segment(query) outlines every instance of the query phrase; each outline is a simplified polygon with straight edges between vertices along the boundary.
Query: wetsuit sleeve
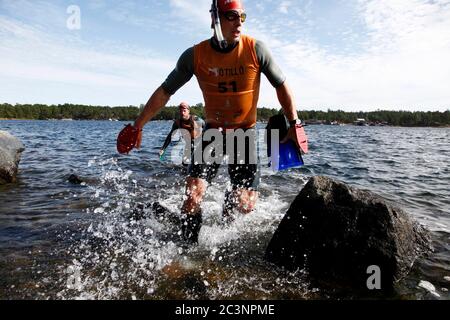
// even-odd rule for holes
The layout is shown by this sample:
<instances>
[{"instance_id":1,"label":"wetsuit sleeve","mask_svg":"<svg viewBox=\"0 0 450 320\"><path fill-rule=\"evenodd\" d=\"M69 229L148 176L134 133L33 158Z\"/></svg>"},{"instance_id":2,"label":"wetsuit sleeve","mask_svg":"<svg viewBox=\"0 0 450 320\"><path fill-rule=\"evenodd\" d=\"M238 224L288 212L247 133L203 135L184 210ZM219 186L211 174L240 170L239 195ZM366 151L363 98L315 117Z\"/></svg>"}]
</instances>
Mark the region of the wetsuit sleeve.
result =
<instances>
[{"instance_id":1,"label":"wetsuit sleeve","mask_svg":"<svg viewBox=\"0 0 450 320\"><path fill-rule=\"evenodd\" d=\"M177 63L175 68L169 75L165 81L163 82L162 87L168 94L172 95L186 83L191 79L194 73L194 49L195 48L191 47L184 52L180 57Z\"/></svg>"},{"instance_id":2,"label":"wetsuit sleeve","mask_svg":"<svg viewBox=\"0 0 450 320\"><path fill-rule=\"evenodd\" d=\"M178 129L178 127L176 123L177 122L174 122L171 130L167 136L165 141L164 144L161 149L164 150L166 149L171 142L172 133L176 130Z\"/></svg>"},{"instance_id":3,"label":"wetsuit sleeve","mask_svg":"<svg viewBox=\"0 0 450 320\"><path fill-rule=\"evenodd\" d=\"M266 45L262 42L257 40L255 47L256 52L260 66L261 71L267 78L274 88L277 88L285 82L286 78L279 67L275 62L269 50Z\"/></svg>"},{"instance_id":4,"label":"wetsuit sleeve","mask_svg":"<svg viewBox=\"0 0 450 320\"><path fill-rule=\"evenodd\" d=\"M204 120L203 119L199 117L198 119L198 123L201 125L202 129L203 130L204 130L206 125Z\"/></svg>"}]
</instances>

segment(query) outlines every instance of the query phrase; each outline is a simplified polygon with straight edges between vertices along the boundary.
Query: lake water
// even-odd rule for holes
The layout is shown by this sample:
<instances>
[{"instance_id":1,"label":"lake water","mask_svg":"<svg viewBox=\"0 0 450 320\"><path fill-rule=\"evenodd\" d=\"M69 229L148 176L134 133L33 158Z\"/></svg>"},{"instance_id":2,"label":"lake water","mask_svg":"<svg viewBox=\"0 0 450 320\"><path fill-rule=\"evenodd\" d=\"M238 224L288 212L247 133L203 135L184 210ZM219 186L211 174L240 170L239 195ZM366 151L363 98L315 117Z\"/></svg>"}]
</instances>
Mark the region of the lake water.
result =
<instances>
[{"instance_id":1,"label":"lake water","mask_svg":"<svg viewBox=\"0 0 450 320\"><path fill-rule=\"evenodd\" d=\"M130 208L136 203L158 201L174 212L178 212L183 200L185 171L182 166L158 160L158 153L172 122L150 122L145 129L142 149L127 156L118 155L115 146L117 134L124 126L124 122L74 121L0 121L0 128L20 138L26 147L22 157L17 183L0 187L0 299L71 299L75 298L102 299L330 299L342 298L357 299L371 297L368 293L350 292L342 288L315 288L301 271L294 273L286 272L263 260L264 251L273 233L293 200L310 177L317 175L331 176L355 186L370 190L397 204L431 231L435 252L417 262L408 276L396 285L395 292L380 298L407 299L439 299L436 295L418 286L421 280L434 284L440 299L449 299L450 278L450 128L416 128L329 126L306 126L310 142L310 153L304 157L305 167L275 173L263 167L259 201L254 214L239 217L231 226L223 226L220 221L224 191L230 185L224 168L209 187L203 206L204 223L197 246L187 249L174 239L175 230L169 223L150 217L136 221L129 219ZM86 182L81 185L70 184L66 179L73 173Z\"/></svg>"}]
</instances>

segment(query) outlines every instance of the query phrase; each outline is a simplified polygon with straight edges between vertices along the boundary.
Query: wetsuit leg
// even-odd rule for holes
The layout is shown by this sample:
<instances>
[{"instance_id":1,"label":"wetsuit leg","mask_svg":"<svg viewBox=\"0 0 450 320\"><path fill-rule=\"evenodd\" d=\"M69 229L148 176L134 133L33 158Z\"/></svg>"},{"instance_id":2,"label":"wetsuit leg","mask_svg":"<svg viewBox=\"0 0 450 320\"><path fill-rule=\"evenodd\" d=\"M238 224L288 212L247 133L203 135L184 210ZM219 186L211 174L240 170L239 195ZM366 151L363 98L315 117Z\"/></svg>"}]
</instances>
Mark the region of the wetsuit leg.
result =
<instances>
[{"instance_id":1,"label":"wetsuit leg","mask_svg":"<svg viewBox=\"0 0 450 320\"><path fill-rule=\"evenodd\" d=\"M181 220L181 228L183 240L184 240L188 243L194 244L193 243L198 243L198 238L202 223L202 213L201 211L194 215L191 215L183 214Z\"/></svg>"}]
</instances>

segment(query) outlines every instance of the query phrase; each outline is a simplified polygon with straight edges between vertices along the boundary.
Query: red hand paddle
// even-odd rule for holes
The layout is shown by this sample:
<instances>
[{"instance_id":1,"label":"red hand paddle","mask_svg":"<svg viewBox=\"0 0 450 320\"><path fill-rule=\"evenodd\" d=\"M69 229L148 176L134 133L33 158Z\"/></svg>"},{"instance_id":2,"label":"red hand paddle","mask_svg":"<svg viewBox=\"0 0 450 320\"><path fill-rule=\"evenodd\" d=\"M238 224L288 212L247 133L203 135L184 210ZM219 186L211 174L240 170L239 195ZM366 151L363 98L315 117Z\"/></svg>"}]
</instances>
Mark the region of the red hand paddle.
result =
<instances>
[{"instance_id":1,"label":"red hand paddle","mask_svg":"<svg viewBox=\"0 0 450 320\"><path fill-rule=\"evenodd\" d=\"M304 129L303 125L295 125L295 130L298 143L302 153L307 154L308 152L308 139Z\"/></svg>"},{"instance_id":2,"label":"red hand paddle","mask_svg":"<svg viewBox=\"0 0 450 320\"><path fill-rule=\"evenodd\" d=\"M141 130L140 130L136 128L130 124L128 124L119 134L117 140L117 149L119 153L124 154L128 154L132 149L136 147L138 135Z\"/></svg>"}]
</instances>

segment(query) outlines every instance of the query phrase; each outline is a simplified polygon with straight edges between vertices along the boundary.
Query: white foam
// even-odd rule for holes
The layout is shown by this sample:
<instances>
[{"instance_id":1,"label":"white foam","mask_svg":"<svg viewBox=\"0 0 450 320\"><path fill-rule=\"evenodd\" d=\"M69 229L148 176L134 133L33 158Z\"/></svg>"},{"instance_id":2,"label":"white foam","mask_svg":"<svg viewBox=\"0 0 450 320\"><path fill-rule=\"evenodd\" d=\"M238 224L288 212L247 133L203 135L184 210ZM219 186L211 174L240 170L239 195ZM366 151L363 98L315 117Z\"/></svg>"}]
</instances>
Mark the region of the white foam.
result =
<instances>
[{"instance_id":1,"label":"white foam","mask_svg":"<svg viewBox=\"0 0 450 320\"><path fill-rule=\"evenodd\" d=\"M434 296L438 298L440 298L440 296L436 291L436 289L434 285L427 281L421 280L418 285L418 287L422 288L426 290Z\"/></svg>"}]
</instances>

